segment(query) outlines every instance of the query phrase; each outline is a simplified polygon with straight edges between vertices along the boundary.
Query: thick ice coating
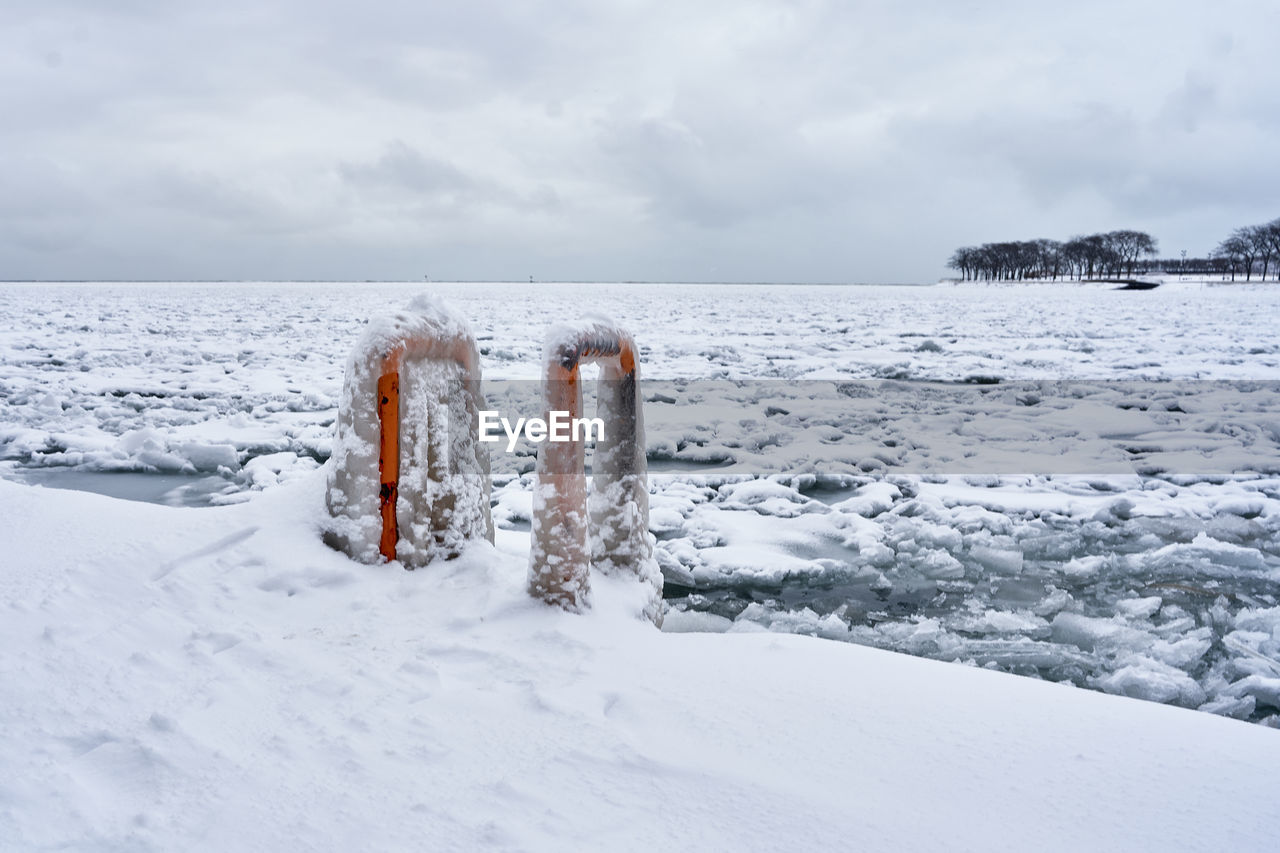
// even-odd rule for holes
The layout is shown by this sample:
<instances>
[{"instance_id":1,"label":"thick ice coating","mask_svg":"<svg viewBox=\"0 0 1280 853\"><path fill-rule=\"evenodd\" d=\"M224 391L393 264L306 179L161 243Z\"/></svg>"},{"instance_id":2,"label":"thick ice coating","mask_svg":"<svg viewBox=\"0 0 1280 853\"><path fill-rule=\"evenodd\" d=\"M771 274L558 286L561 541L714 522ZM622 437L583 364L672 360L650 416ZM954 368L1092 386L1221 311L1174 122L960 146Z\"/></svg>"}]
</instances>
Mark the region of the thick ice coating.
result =
<instances>
[{"instance_id":1,"label":"thick ice coating","mask_svg":"<svg viewBox=\"0 0 1280 853\"><path fill-rule=\"evenodd\" d=\"M603 423L603 434L597 441L593 458L592 488L588 497L584 465L585 433L573 434L568 442L545 442L539 447L533 509L529 588L533 596L575 611L589 606L589 567L611 574L630 573L653 589L643 614L660 625L662 576L653 554L653 540L648 528L648 494L642 404L639 394L637 352L631 335L607 318L595 317L573 325L556 326L549 332L543 354L544 417L553 411L568 412L571 419L582 416L583 404L579 367L584 362L600 363L597 416Z\"/></svg>"},{"instance_id":2,"label":"thick ice coating","mask_svg":"<svg viewBox=\"0 0 1280 853\"><path fill-rule=\"evenodd\" d=\"M363 562L376 563L393 556L407 568L421 567L437 557L455 557L468 539L494 539L489 503L489 461L487 451L479 444L475 427L483 403L477 345L467 322L437 298L422 294L396 314L372 320L355 345L347 363L332 456L328 463L326 503L331 517L325 531L326 542ZM383 447L395 449L387 458L382 458ZM388 410L380 414L379 400Z\"/></svg>"}]
</instances>

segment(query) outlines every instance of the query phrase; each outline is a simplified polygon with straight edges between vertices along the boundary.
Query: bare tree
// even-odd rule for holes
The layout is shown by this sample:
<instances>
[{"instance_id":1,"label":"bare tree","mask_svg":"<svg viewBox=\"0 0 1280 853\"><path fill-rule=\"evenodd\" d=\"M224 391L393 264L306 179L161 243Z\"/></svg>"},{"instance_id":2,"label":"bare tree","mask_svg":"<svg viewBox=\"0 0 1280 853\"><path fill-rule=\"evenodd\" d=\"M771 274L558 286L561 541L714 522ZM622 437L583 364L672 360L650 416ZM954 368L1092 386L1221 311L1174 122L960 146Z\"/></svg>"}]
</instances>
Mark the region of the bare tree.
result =
<instances>
[{"instance_id":1,"label":"bare tree","mask_svg":"<svg viewBox=\"0 0 1280 853\"><path fill-rule=\"evenodd\" d=\"M1049 277L1051 281L1056 281L1063 270L1062 244L1058 241L1047 239L1040 239L1035 241L1037 256L1037 265L1039 274L1043 277Z\"/></svg>"},{"instance_id":2,"label":"bare tree","mask_svg":"<svg viewBox=\"0 0 1280 853\"><path fill-rule=\"evenodd\" d=\"M1278 263L1277 280L1280 281L1280 218L1278 218L1265 225L1268 245L1271 250L1271 256L1277 259Z\"/></svg>"},{"instance_id":3,"label":"bare tree","mask_svg":"<svg viewBox=\"0 0 1280 853\"><path fill-rule=\"evenodd\" d=\"M1264 282L1267 277L1272 259L1276 257L1280 247L1280 220L1263 225L1251 226L1241 230L1243 238L1248 240L1253 250L1256 261L1262 263L1261 278Z\"/></svg>"},{"instance_id":4,"label":"bare tree","mask_svg":"<svg viewBox=\"0 0 1280 853\"><path fill-rule=\"evenodd\" d=\"M1219 244L1213 253L1218 257L1225 260L1229 267L1232 281L1235 281L1237 271L1244 271L1248 281L1255 258L1253 244L1242 232L1246 229L1237 229L1233 234Z\"/></svg>"},{"instance_id":5,"label":"bare tree","mask_svg":"<svg viewBox=\"0 0 1280 853\"><path fill-rule=\"evenodd\" d=\"M1106 235L1102 234L1094 234L1083 238L1087 273L1086 277L1090 279L1097 277L1101 278L1106 276L1108 269L1114 267L1117 262L1117 257Z\"/></svg>"},{"instance_id":6,"label":"bare tree","mask_svg":"<svg viewBox=\"0 0 1280 853\"><path fill-rule=\"evenodd\" d=\"M960 271L962 275L962 280L968 280L972 277L976 279L976 273L975 269L978 249L974 247L961 247L954 252L948 263L948 267Z\"/></svg>"},{"instance_id":7,"label":"bare tree","mask_svg":"<svg viewBox=\"0 0 1280 853\"><path fill-rule=\"evenodd\" d=\"M1212 254L1212 258L1230 272L1233 282L1237 273L1244 272L1246 282L1251 280L1253 271L1260 265L1261 280L1266 281L1274 262L1280 274L1280 218L1265 224L1235 228L1228 237L1219 244Z\"/></svg>"},{"instance_id":8,"label":"bare tree","mask_svg":"<svg viewBox=\"0 0 1280 853\"><path fill-rule=\"evenodd\" d=\"M1084 237L1078 236L1070 239L1062 247L1061 254L1069 272L1074 272L1078 280L1083 279L1087 263L1089 248Z\"/></svg>"},{"instance_id":9,"label":"bare tree","mask_svg":"<svg viewBox=\"0 0 1280 853\"><path fill-rule=\"evenodd\" d=\"M1103 235L1110 250L1113 254L1117 273L1123 272L1132 276L1140 257L1156 255L1157 249L1157 242L1152 236L1144 232L1129 230L1117 230Z\"/></svg>"}]
</instances>

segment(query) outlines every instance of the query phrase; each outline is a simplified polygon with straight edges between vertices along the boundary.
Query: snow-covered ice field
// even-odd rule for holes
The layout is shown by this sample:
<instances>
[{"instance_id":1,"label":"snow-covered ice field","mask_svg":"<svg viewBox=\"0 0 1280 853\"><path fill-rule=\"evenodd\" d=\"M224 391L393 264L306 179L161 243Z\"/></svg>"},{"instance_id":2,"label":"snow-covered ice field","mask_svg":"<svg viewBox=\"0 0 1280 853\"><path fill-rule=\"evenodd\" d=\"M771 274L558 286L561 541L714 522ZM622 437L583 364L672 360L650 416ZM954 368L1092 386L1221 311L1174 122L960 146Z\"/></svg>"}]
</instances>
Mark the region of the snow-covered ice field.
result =
<instances>
[{"instance_id":1,"label":"snow-covered ice field","mask_svg":"<svg viewBox=\"0 0 1280 853\"><path fill-rule=\"evenodd\" d=\"M773 848L859 842L871 847L1267 849L1280 827L1274 807L1280 707L1280 286L1173 284L1139 293L1065 285L899 287L318 284L2 284L0 295L0 475L5 546L0 667L0 837L28 846L124 849L435 846L558 849L580 845ZM651 523L669 590L664 634L622 615L632 590L602 583L592 616L554 613L524 598L532 448L494 455L497 550L478 544L459 561L406 574L355 565L320 544L316 528L344 361L364 319L399 308L424 289L442 295L472 322L495 400L527 397L548 324L602 310L631 330L641 347L651 478Z\"/></svg>"}]
</instances>

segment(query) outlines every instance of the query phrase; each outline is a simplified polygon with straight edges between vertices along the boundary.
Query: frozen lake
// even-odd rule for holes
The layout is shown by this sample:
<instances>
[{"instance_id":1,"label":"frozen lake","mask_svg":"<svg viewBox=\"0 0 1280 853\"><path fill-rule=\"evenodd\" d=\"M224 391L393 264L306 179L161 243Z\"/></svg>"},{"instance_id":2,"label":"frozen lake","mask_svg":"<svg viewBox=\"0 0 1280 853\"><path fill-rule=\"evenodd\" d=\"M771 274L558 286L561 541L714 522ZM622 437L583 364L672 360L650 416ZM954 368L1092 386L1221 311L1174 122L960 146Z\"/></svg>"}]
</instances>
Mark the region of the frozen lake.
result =
<instances>
[{"instance_id":1,"label":"frozen lake","mask_svg":"<svg viewBox=\"0 0 1280 853\"><path fill-rule=\"evenodd\" d=\"M652 526L668 582L669 630L798 632L952 660L1275 724L1280 722L1280 380L1280 286L1170 284L1151 292L1119 292L1097 285L887 287L606 285L235 284L0 284L0 475L30 483L91 490L129 499L189 505L239 502L313 470L327 458L345 357L364 319L398 308L423 289L440 293L470 319L479 339L490 399L526 400L535 386L543 331L558 319L604 311L632 330L641 347L652 486ZM504 530L528 529L531 447L508 457L495 450L495 519Z\"/></svg>"}]
</instances>

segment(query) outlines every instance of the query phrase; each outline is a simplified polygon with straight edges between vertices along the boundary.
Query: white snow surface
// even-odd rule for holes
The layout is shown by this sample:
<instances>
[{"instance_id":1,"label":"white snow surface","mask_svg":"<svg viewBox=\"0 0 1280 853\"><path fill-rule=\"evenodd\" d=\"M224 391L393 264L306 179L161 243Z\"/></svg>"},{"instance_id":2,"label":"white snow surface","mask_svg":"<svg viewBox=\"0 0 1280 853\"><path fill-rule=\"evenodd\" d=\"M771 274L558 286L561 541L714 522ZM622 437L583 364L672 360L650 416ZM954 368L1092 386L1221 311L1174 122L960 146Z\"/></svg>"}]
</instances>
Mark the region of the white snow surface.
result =
<instances>
[{"instance_id":1,"label":"white snow surface","mask_svg":"<svg viewBox=\"0 0 1280 853\"><path fill-rule=\"evenodd\" d=\"M430 285L474 328L486 379L537 380L545 329L603 310L635 335L645 379L651 529L665 580L695 590L669 603L662 634L640 619L642 585L596 577L594 610L572 616L526 597L533 449L494 457L496 541L414 571L358 564L320 544L324 485L346 355L370 317L388 314L425 289L417 284L0 284L0 650L0 849L465 849L869 847L875 849L1271 849L1280 824L1274 805L1280 722L1280 419L1280 287L1175 285L1139 294L1061 283L1017 286L851 287ZM1068 401L1015 380L1152 379L1140 391L1104 386ZM1246 393L1184 393L1162 381L1266 380ZM964 397L945 382L1002 380ZM735 396L694 381L712 378L748 388ZM13 483L7 479L114 494L134 500ZM509 405L535 383L488 398Z\"/></svg>"},{"instance_id":2,"label":"white snow surface","mask_svg":"<svg viewBox=\"0 0 1280 853\"><path fill-rule=\"evenodd\" d=\"M794 634L665 634L635 616L642 585L598 578L595 610L578 616L533 601L524 593L525 537L500 531L497 547L475 542L461 558L413 572L358 564L319 543L323 477L317 472L240 505L202 509L167 507L0 482L0 517L7 519L0 674L0 847L25 850L776 849L1125 850L1265 850L1280 831L1274 800L1280 738L1275 731L1225 718Z\"/></svg>"}]
</instances>

